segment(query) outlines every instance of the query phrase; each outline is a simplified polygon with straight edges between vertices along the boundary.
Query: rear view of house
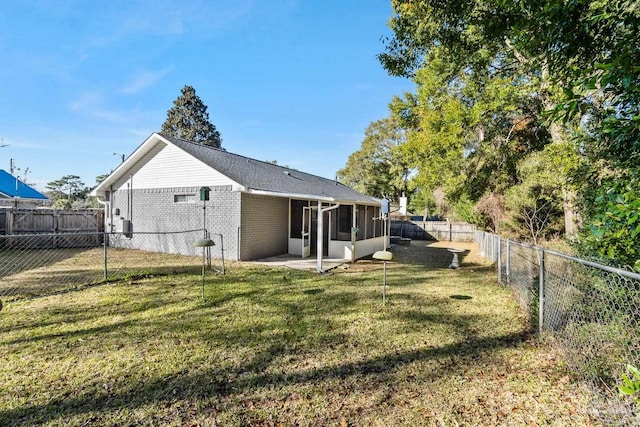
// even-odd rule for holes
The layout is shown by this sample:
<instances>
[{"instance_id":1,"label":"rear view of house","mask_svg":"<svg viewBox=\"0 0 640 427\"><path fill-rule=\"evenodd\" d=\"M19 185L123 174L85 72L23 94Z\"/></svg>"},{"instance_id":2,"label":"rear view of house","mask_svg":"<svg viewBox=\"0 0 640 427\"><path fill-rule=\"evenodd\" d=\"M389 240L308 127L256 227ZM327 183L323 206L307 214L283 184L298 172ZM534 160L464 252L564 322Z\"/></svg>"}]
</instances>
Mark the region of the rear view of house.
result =
<instances>
[{"instance_id":1,"label":"rear view of house","mask_svg":"<svg viewBox=\"0 0 640 427\"><path fill-rule=\"evenodd\" d=\"M353 260L370 254L385 247L379 200L359 193L338 182L221 150L160 134L154 132L114 171L91 192L105 205L105 230L119 233L109 244L156 251L195 254L190 241L168 245L161 235L143 234L203 229L222 237L225 259L250 260L284 254L306 257L317 256L320 271L323 257Z\"/></svg>"}]
</instances>

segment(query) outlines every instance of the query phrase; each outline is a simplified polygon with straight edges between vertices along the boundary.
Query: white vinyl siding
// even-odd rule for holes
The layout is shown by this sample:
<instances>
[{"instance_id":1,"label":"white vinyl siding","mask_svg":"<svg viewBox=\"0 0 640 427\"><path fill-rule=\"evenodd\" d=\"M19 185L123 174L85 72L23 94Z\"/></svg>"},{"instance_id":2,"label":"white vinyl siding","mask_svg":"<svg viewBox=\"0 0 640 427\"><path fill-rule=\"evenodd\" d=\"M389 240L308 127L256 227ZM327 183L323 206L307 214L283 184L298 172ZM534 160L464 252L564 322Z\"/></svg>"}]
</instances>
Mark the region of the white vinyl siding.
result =
<instances>
[{"instance_id":1,"label":"white vinyl siding","mask_svg":"<svg viewBox=\"0 0 640 427\"><path fill-rule=\"evenodd\" d=\"M126 189L128 183L135 189L165 188L172 187L224 186L235 185L233 181L197 159L172 145L168 145L159 141L143 158L130 168L129 173L124 176L113 186L113 190Z\"/></svg>"}]
</instances>

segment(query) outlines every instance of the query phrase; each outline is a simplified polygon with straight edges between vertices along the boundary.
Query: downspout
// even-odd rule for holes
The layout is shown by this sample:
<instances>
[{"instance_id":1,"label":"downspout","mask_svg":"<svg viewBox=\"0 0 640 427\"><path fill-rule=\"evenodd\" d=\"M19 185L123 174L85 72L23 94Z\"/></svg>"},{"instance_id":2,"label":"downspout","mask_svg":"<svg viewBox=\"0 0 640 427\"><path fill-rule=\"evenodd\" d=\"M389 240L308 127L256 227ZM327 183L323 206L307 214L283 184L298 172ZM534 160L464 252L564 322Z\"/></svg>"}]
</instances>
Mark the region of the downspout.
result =
<instances>
[{"instance_id":1,"label":"downspout","mask_svg":"<svg viewBox=\"0 0 640 427\"><path fill-rule=\"evenodd\" d=\"M102 241L103 247L103 279L106 281L108 278L108 265L107 258L108 234L103 232L102 236L103 242ZM99 196L95 196L98 203L104 206L105 212L105 219L104 217L105 223L102 225L106 228L106 219L107 221L106 215L107 209L110 209L110 203L106 201L102 201ZM108 221L112 222L112 217L110 217ZM112 231L110 226L109 233Z\"/></svg>"},{"instance_id":2,"label":"downspout","mask_svg":"<svg viewBox=\"0 0 640 427\"><path fill-rule=\"evenodd\" d=\"M96 201L100 204L104 206L106 212L107 207L109 206L109 202L100 200L100 196L96 196Z\"/></svg>"},{"instance_id":3,"label":"downspout","mask_svg":"<svg viewBox=\"0 0 640 427\"><path fill-rule=\"evenodd\" d=\"M318 199L318 212L317 235L317 273L323 273L322 260L323 262L323 230L324 226L323 222L323 215L324 213L337 208L340 206L340 203L323 209L322 206L322 201Z\"/></svg>"},{"instance_id":4,"label":"downspout","mask_svg":"<svg viewBox=\"0 0 640 427\"><path fill-rule=\"evenodd\" d=\"M107 210L109 210L110 217L109 218L112 222L110 207L110 202L104 201L100 199L100 196L96 196L96 201L100 204L104 206L105 212L105 224L103 224L105 227L106 230L106 221L107 217L106 216ZM111 230L108 231L111 232Z\"/></svg>"},{"instance_id":5,"label":"downspout","mask_svg":"<svg viewBox=\"0 0 640 427\"><path fill-rule=\"evenodd\" d=\"M129 191L129 201L130 199L129 206L129 215L128 219L132 222L133 222L133 178L132 174L130 174L129 179L130 184Z\"/></svg>"}]
</instances>

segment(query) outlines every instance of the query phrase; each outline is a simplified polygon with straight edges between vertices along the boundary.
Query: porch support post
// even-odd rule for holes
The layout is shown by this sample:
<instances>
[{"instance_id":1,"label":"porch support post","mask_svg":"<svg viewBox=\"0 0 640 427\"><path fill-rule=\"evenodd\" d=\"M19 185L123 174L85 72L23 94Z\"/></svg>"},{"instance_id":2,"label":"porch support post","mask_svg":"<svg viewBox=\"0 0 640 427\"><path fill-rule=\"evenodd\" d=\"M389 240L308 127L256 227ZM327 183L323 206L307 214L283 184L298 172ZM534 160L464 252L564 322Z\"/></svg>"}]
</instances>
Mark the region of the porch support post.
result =
<instances>
[{"instance_id":1,"label":"porch support post","mask_svg":"<svg viewBox=\"0 0 640 427\"><path fill-rule=\"evenodd\" d=\"M316 238L317 242L317 273L323 273L323 267L322 263L323 259L323 226L324 226L323 222L322 201L318 200L317 229L317 234Z\"/></svg>"},{"instance_id":2,"label":"porch support post","mask_svg":"<svg viewBox=\"0 0 640 427\"><path fill-rule=\"evenodd\" d=\"M356 246L357 236L356 232L357 222L356 218L357 216L357 205L354 204L352 207L352 219L351 242L351 263L354 263L356 259Z\"/></svg>"},{"instance_id":3,"label":"porch support post","mask_svg":"<svg viewBox=\"0 0 640 427\"><path fill-rule=\"evenodd\" d=\"M318 209L317 232L317 273L323 273L323 268L322 264L323 256L323 234L324 236L323 230L324 226L323 222L324 218L323 217L325 212L338 208L340 206L340 202L334 205L323 209L322 206L322 201L318 200Z\"/></svg>"}]
</instances>

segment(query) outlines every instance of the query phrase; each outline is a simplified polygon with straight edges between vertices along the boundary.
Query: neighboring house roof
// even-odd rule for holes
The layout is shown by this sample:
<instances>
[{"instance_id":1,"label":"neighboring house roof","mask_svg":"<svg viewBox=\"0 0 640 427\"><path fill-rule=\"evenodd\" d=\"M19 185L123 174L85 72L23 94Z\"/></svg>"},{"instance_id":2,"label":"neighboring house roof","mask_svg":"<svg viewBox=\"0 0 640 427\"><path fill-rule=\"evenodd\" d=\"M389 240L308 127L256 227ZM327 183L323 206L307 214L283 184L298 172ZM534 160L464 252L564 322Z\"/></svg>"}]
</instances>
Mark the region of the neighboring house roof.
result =
<instances>
[{"instance_id":1,"label":"neighboring house roof","mask_svg":"<svg viewBox=\"0 0 640 427\"><path fill-rule=\"evenodd\" d=\"M12 175L5 171L0 169L0 198L12 198L38 200L47 200L47 197L18 179Z\"/></svg>"},{"instance_id":2,"label":"neighboring house roof","mask_svg":"<svg viewBox=\"0 0 640 427\"><path fill-rule=\"evenodd\" d=\"M119 167L104 181L93 190L92 194L103 194L111 183L116 180L126 172L129 159L139 158L159 141L172 144L245 188L242 191L284 196L308 196L320 200L355 202L370 204L379 204L379 200L362 194L336 181L309 174L289 168L231 153L227 151L199 144L158 133L154 133Z\"/></svg>"}]
</instances>

